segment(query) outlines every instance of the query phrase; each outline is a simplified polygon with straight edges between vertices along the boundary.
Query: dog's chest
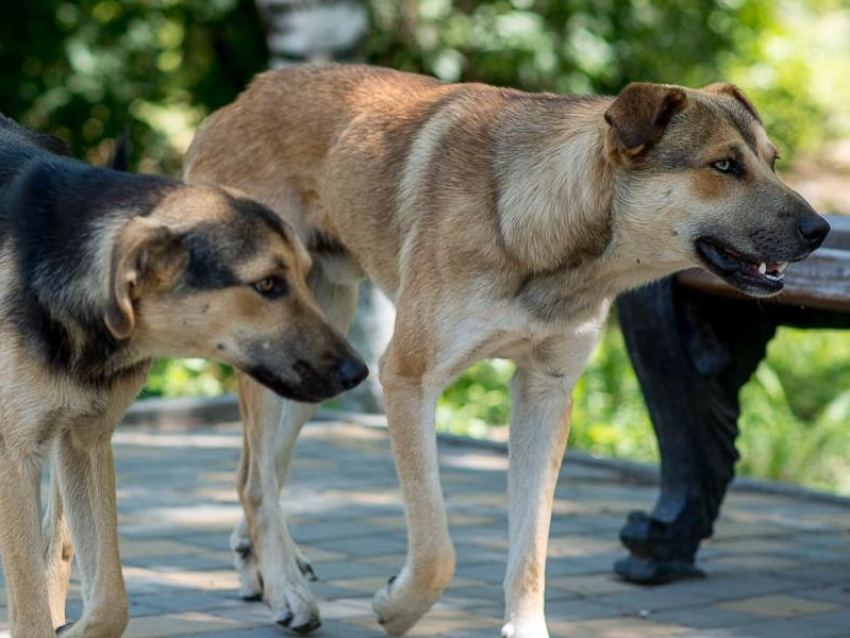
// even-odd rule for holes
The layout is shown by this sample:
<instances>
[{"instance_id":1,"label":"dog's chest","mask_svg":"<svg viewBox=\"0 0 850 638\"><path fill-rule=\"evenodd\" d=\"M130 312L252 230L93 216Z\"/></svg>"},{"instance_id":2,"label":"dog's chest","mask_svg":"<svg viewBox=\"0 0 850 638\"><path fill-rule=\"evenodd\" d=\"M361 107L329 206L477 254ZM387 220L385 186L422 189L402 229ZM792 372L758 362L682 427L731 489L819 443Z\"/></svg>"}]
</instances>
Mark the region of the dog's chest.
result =
<instances>
[{"instance_id":1,"label":"dog's chest","mask_svg":"<svg viewBox=\"0 0 850 638\"><path fill-rule=\"evenodd\" d=\"M513 301L526 315L531 323L541 322L553 326L567 326L579 324L587 319L598 315L602 307L607 308L613 295L608 293L604 286L586 273L568 269L561 269L546 273L542 273L526 278L517 289Z\"/></svg>"},{"instance_id":2,"label":"dog's chest","mask_svg":"<svg viewBox=\"0 0 850 638\"><path fill-rule=\"evenodd\" d=\"M57 374L31 356L23 357L13 355L27 353L10 348L0 355L0 426L3 438L39 455L41 446L61 432L73 430L81 435L100 436L113 427L140 390L145 378L144 374L124 379L107 387L96 388L77 382L67 374Z\"/></svg>"}]
</instances>

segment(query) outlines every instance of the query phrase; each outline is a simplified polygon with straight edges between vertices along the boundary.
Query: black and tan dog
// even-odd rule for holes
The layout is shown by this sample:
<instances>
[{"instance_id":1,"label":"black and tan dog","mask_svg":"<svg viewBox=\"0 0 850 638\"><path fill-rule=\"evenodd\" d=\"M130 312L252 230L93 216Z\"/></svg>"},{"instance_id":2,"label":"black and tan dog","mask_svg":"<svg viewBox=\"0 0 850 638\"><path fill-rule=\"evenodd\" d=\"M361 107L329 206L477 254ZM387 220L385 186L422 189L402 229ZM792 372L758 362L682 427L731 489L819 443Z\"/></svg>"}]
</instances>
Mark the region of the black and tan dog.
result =
<instances>
[{"instance_id":1,"label":"black and tan dog","mask_svg":"<svg viewBox=\"0 0 850 638\"><path fill-rule=\"evenodd\" d=\"M389 426L407 511L409 546L405 568L375 597L374 608L389 634L403 634L431 607L450 580L456 564L440 485L434 431L434 407L443 388L471 363L486 357L507 357L517 362L510 435L509 538L503 637L545 638L544 571L552 499L569 427L569 395L599 335L612 300L620 292L698 263L747 293L766 296L782 289L785 262L803 258L822 243L829 227L773 170L776 153L753 106L737 88L725 83L700 89L641 83L629 85L616 98L531 94L477 84L447 85L426 77L364 66L282 69L261 75L236 102L212 115L199 131L187 159L186 180L229 184L250 193L289 221L311 249L316 267L313 290L330 315L350 320L357 278L366 274L397 303L395 334L380 364ZM283 526L277 495L298 430L310 415L309 408L290 407L281 422L264 391L245 382L241 400L264 409L246 410L246 450L239 482L247 520L233 534L245 593L263 588L277 615L306 630L318 612L297 566L300 556Z\"/></svg>"},{"instance_id":2,"label":"black and tan dog","mask_svg":"<svg viewBox=\"0 0 850 638\"><path fill-rule=\"evenodd\" d=\"M364 365L314 303L305 280L311 260L290 229L267 209L231 190L187 185L165 177L133 175L89 166L64 156L62 142L0 119L0 399L0 543L9 597L12 635L17 638L48 638L63 622L73 540L79 560L85 606L82 619L62 632L70 637L103 638L120 636L127 622L127 602L118 554L114 470L109 436L143 384L152 356L203 356L230 363L288 399L315 402L354 386L367 375ZM49 456L55 481L44 538L41 531L39 489L43 461Z\"/></svg>"}]
</instances>

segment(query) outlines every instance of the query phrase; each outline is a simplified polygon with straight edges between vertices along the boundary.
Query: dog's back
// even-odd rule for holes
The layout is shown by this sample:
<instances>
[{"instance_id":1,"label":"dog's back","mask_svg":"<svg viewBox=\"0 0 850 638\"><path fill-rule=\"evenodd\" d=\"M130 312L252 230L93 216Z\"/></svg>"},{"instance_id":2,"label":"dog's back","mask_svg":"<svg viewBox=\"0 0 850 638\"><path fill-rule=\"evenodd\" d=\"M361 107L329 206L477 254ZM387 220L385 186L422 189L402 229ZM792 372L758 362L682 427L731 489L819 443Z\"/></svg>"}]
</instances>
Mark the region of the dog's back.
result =
<instances>
[{"instance_id":1,"label":"dog's back","mask_svg":"<svg viewBox=\"0 0 850 638\"><path fill-rule=\"evenodd\" d=\"M357 65L281 69L258 75L237 102L214 113L200 128L186 157L184 178L189 182L221 183L242 189L286 217L310 249L345 236L345 244L374 279L388 279L382 283L385 290L395 288L396 258L400 250L402 232L397 223L394 189L387 186L398 183L412 142L445 97L458 89L427 77L380 68ZM364 250L354 246L356 237L362 237ZM368 250L378 240L384 250ZM370 264L373 259L386 263Z\"/></svg>"},{"instance_id":2,"label":"dog's back","mask_svg":"<svg viewBox=\"0 0 850 638\"><path fill-rule=\"evenodd\" d=\"M498 181L505 181L502 172L517 172L513 166L501 166L495 158L499 146L531 138L543 149L570 135L589 99L598 104L601 98L581 98L528 93L478 84L446 84L424 76L356 64L315 68L282 69L261 74L235 103L216 112L201 126L186 157L185 177L189 181L221 183L240 188L284 215L320 260L327 241L314 240L319 235L345 247L378 285L391 295L397 290L402 245L414 225L429 226L435 242L454 254L466 253L470 246L499 246L498 230L493 222ZM475 261L488 269L498 268L502 257L495 248ZM517 135L517 129L535 126L536 130ZM462 209L449 216L441 211ZM575 120L564 116L576 112Z\"/></svg>"},{"instance_id":3,"label":"dog's back","mask_svg":"<svg viewBox=\"0 0 850 638\"><path fill-rule=\"evenodd\" d=\"M20 126L10 118L0 114L0 192L6 193L7 187L30 163L39 159L54 157L67 156L68 152L67 146L59 139L47 134L29 130Z\"/></svg>"}]
</instances>

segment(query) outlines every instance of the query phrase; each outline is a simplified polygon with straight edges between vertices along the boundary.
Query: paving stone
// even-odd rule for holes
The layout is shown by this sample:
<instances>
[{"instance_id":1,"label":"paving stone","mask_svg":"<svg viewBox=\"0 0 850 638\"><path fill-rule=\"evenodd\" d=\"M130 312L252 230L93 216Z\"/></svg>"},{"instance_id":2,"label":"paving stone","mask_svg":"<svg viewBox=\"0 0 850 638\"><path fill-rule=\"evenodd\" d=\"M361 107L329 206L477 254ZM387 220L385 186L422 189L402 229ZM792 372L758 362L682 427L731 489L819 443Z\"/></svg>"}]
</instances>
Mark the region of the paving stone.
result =
<instances>
[{"instance_id":1,"label":"paving stone","mask_svg":"<svg viewBox=\"0 0 850 638\"><path fill-rule=\"evenodd\" d=\"M204 631L229 631L247 628L248 625L233 620L198 612L185 613L136 618L131 619L123 638L157 638L200 633Z\"/></svg>"},{"instance_id":2,"label":"paving stone","mask_svg":"<svg viewBox=\"0 0 850 638\"><path fill-rule=\"evenodd\" d=\"M398 534L394 536L378 535L359 536L350 538L327 540L315 545L321 548L347 554L355 554L359 557L369 557L406 552L407 543L403 535Z\"/></svg>"},{"instance_id":3,"label":"paving stone","mask_svg":"<svg viewBox=\"0 0 850 638\"><path fill-rule=\"evenodd\" d=\"M547 578L547 588L564 589L586 597L618 593L633 593L641 589L636 586L624 582L611 573L582 576L564 576L552 578Z\"/></svg>"},{"instance_id":4,"label":"paving stone","mask_svg":"<svg viewBox=\"0 0 850 638\"><path fill-rule=\"evenodd\" d=\"M787 595L770 595L748 598L737 601L716 604L717 608L743 612L765 617L787 618L812 615L839 609L839 605Z\"/></svg>"},{"instance_id":5,"label":"paving stone","mask_svg":"<svg viewBox=\"0 0 850 638\"><path fill-rule=\"evenodd\" d=\"M613 577L610 564L624 554L616 539L626 511L654 504L655 488L624 481L622 475L608 468L568 462L563 469L554 504L547 571L546 611L552 638L698 637L703 638L850 638L850 509L786 495L771 495L733 490L713 538L700 554L709 578L653 588L632 586ZM242 517L234 487L242 435L236 423L182 435L120 428L115 443L119 480L119 534L132 620L126 636L151 638L188 635L198 638L282 638L288 632L273 624L267 604L240 601L229 543L230 531ZM291 532L321 580L309 584L322 612L323 624L315 638L377 638L385 635L374 619L372 595L405 565L407 542L403 508L386 432L340 422L319 422L305 428L281 502ZM502 451L441 444L442 478L458 565L451 587L409 635L449 638L497 638L504 614L502 583L507 555L506 459ZM75 571L66 612L72 620L82 613L79 579ZM0 573L0 638L8 635L8 610Z\"/></svg>"},{"instance_id":6,"label":"paving stone","mask_svg":"<svg viewBox=\"0 0 850 638\"><path fill-rule=\"evenodd\" d=\"M759 617L740 611L736 611L715 606L700 605L698 606L681 607L654 611L650 614L650 618L658 622L683 626L693 629L705 630L735 627L739 630L755 622L759 622Z\"/></svg>"},{"instance_id":7,"label":"paving stone","mask_svg":"<svg viewBox=\"0 0 850 638\"><path fill-rule=\"evenodd\" d=\"M634 618L613 618L572 622L568 621L557 621L549 623L550 633L556 636L570 636L570 638L659 638L667 636L680 636L689 632L688 628L675 625L667 625Z\"/></svg>"},{"instance_id":8,"label":"paving stone","mask_svg":"<svg viewBox=\"0 0 850 638\"><path fill-rule=\"evenodd\" d=\"M711 638L727 637L734 638L847 638L848 634L847 626L841 628L825 625L806 619L774 619L747 624L744 628L720 630L724 633L692 633L688 636L700 637L707 636Z\"/></svg>"}]
</instances>

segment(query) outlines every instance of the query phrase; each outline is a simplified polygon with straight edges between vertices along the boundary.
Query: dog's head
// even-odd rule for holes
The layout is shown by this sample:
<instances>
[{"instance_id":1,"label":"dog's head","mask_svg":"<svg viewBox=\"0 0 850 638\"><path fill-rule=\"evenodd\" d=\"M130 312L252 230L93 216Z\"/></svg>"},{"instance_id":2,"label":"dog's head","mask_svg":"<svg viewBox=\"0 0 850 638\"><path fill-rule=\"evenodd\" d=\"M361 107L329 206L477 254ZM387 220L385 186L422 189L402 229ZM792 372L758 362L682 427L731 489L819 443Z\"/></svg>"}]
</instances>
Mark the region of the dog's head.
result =
<instances>
[{"instance_id":1,"label":"dog's head","mask_svg":"<svg viewBox=\"0 0 850 638\"><path fill-rule=\"evenodd\" d=\"M117 231L113 246L106 324L117 340L132 338L154 356L201 356L223 361L247 373L283 397L316 403L355 386L367 376L366 366L338 331L329 324L309 291L306 279L311 266L308 254L292 231L270 210L236 192L205 186L179 186L170 190L147 217L135 217Z\"/></svg>"},{"instance_id":2,"label":"dog's head","mask_svg":"<svg viewBox=\"0 0 850 638\"><path fill-rule=\"evenodd\" d=\"M770 296L783 288L783 271L788 262L801 260L821 245L830 227L800 195L783 183L773 169L778 153L767 137L756 109L738 88L729 84L716 84L697 90L659 84L635 83L628 85L606 111L607 133L605 150L618 175L615 196L622 220L658 261L673 264L698 263L733 286L754 296Z\"/></svg>"}]
</instances>

